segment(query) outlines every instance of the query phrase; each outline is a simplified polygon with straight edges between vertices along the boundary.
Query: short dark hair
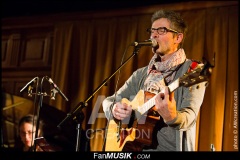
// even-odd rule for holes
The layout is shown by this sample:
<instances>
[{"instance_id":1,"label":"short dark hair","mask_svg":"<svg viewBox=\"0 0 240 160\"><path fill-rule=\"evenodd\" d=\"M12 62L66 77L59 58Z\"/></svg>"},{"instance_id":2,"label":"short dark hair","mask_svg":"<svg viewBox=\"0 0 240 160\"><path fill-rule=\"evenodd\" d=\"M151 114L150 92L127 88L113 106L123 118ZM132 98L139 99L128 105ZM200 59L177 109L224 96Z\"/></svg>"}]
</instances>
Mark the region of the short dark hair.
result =
<instances>
[{"instance_id":1,"label":"short dark hair","mask_svg":"<svg viewBox=\"0 0 240 160\"><path fill-rule=\"evenodd\" d=\"M20 126L18 127L20 130L20 127L23 123L29 123L34 125L35 127L37 124L37 116L31 115L33 114L29 114L24 116L20 119L18 126ZM41 131L40 134L41 135L42 135L43 123L43 121L41 120L39 120L39 130Z\"/></svg>"},{"instance_id":2,"label":"short dark hair","mask_svg":"<svg viewBox=\"0 0 240 160\"><path fill-rule=\"evenodd\" d=\"M157 20L161 18L166 18L170 21L170 25L171 29L173 29L179 32L179 33L183 33L184 34L184 38L181 44L179 45L182 45L186 35L188 27L187 26L187 25L181 16L180 13L178 13L172 10L159 10L155 12L152 16L151 21L152 23Z\"/></svg>"}]
</instances>

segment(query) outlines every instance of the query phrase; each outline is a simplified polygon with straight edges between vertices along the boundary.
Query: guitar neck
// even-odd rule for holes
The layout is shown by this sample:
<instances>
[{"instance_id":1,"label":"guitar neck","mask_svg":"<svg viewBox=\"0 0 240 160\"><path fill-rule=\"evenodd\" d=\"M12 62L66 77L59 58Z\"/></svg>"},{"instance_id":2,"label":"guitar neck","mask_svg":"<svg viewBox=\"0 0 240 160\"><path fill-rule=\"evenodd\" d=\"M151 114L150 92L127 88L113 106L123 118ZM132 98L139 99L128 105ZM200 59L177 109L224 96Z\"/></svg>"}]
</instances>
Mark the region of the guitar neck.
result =
<instances>
[{"instance_id":1,"label":"guitar neck","mask_svg":"<svg viewBox=\"0 0 240 160\"><path fill-rule=\"evenodd\" d=\"M155 99L157 95L157 93L155 96L150 99L140 107L137 108L137 111L141 113L142 114L143 114L153 107L155 104ZM172 92L179 87L179 77L178 79L171 83L168 87L170 92Z\"/></svg>"},{"instance_id":2,"label":"guitar neck","mask_svg":"<svg viewBox=\"0 0 240 160\"><path fill-rule=\"evenodd\" d=\"M144 114L146 112L155 105L155 97L158 95L156 95L150 99L140 107L136 108L138 109L136 110L142 114Z\"/></svg>"},{"instance_id":3,"label":"guitar neck","mask_svg":"<svg viewBox=\"0 0 240 160\"><path fill-rule=\"evenodd\" d=\"M172 92L180 86L179 83L180 78L179 80L179 78L177 79L168 86L170 92Z\"/></svg>"}]
</instances>

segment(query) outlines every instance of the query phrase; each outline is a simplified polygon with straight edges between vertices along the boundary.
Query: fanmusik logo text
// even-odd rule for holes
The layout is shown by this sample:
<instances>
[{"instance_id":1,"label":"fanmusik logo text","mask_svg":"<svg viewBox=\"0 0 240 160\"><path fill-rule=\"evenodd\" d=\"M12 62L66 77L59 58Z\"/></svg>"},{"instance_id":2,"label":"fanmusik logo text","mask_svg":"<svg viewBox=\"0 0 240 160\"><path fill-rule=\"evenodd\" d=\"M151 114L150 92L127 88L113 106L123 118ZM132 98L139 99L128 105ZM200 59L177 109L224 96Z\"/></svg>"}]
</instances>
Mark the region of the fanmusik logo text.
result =
<instances>
[{"instance_id":1,"label":"fanmusik logo text","mask_svg":"<svg viewBox=\"0 0 240 160\"><path fill-rule=\"evenodd\" d=\"M96 159L132 159L132 153L94 153L93 158Z\"/></svg>"}]
</instances>

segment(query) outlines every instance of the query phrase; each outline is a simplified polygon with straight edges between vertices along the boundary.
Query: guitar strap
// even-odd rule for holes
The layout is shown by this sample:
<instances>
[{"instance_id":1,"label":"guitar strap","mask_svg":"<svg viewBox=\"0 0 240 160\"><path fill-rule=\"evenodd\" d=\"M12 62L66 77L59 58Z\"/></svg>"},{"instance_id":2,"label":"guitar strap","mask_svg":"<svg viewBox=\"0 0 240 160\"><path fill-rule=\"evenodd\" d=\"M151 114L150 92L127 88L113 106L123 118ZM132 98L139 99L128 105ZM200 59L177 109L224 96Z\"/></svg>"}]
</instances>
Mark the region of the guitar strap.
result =
<instances>
[{"instance_id":1,"label":"guitar strap","mask_svg":"<svg viewBox=\"0 0 240 160\"><path fill-rule=\"evenodd\" d=\"M202 63L196 60L191 60L192 62L188 70L188 72L189 72L195 69L198 65L198 64Z\"/></svg>"}]
</instances>

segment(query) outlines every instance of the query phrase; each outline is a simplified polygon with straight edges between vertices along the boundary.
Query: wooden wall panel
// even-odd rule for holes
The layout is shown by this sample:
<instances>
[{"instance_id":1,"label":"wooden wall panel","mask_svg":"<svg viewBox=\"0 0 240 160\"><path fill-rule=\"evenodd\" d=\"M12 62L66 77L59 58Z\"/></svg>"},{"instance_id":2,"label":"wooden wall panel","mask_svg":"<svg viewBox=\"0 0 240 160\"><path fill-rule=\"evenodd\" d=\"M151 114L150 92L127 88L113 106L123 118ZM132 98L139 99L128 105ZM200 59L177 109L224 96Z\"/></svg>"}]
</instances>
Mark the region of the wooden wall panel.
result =
<instances>
[{"instance_id":1,"label":"wooden wall panel","mask_svg":"<svg viewBox=\"0 0 240 160\"><path fill-rule=\"evenodd\" d=\"M53 27L46 26L44 27L38 26L40 27L35 27L16 29L9 29L3 30L2 35L2 88L12 94L27 97L19 92L22 87L35 77L41 78L44 76L50 76L51 72L51 65L53 45Z\"/></svg>"},{"instance_id":2,"label":"wooden wall panel","mask_svg":"<svg viewBox=\"0 0 240 160\"><path fill-rule=\"evenodd\" d=\"M9 68L16 67L18 62L16 61L18 61L20 46L20 34L8 34L4 35L3 33L2 43L3 41L2 45L3 49L2 47L2 66L3 68L7 67Z\"/></svg>"},{"instance_id":3,"label":"wooden wall panel","mask_svg":"<svg viewBox=\"0 0 240 160\"><path fill-rule=\"evenodd\" d=\"M21 57L20 63L20 67L28 67L26 68L32 67L36 68L41 67L50 67L51 65L52 45L53 45L52 38L52 30L41 30L38 28L33 30L32 30L25 33L23 39L22 37Z\"/></svg>"},{"instance_id":4,"label":"wooden wall panel","mask_svg":"<svg viewBox=\"0 0 240 160\"><path fill-rule=\"evenodd\" d=\"M7 38L3 36L2 39L2 40L1 44L2 42L1 47L2 61L2 65L5 65L6 67L7 55Z\"/></svg>"},{"instance_id":5,"label":"wooden wall panel","mask_svg":"<svg viewBox=\"0 0 240 160\"><path fill-rule=\"evenodd\" d=\"M2 54L3 52L2 59L2 67L3 69L8 68L18 68L19 66L22 68L33 68L31 67L38 68L51 67L51 61L53 45L53 28L37 28L33 29L25 29L19 30L14 33L3 32L2 39Z\"/></svg>"}]
</instances>

